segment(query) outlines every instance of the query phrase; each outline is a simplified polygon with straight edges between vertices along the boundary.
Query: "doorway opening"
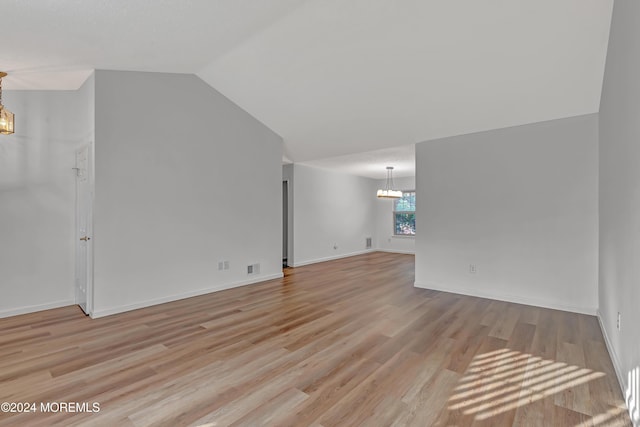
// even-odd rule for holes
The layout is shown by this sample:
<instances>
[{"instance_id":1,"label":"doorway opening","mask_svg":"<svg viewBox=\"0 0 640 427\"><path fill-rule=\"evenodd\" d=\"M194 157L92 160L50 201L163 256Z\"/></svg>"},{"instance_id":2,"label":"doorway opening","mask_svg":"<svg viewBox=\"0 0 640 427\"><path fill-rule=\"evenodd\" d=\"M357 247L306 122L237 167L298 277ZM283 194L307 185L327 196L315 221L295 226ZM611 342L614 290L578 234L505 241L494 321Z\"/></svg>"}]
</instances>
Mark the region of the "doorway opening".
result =
<instances>
[{"instance_id":1,"label":"doorway opening","mask_svg":"<svg viewBox=\"0 0 640 427\"><path fill-rule=\"evenodd\" d=\"M289 206L288 193L288 181L284 180L282 184L282 216L283 220L282 225L282 263L283 269L288 267L288 255L289 249L288 240L289 214L288 210Z\"/></svg>"}]
</instances>

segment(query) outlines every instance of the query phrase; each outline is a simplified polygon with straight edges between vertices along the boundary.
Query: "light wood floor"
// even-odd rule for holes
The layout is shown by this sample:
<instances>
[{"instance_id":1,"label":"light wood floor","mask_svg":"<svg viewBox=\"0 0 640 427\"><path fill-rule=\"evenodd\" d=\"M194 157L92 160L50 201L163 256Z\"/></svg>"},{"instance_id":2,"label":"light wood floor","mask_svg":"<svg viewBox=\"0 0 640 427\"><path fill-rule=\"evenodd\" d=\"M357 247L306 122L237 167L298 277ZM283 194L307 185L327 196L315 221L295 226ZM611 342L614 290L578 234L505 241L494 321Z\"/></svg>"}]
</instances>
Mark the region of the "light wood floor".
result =
<instances>
[{"instance_id":1,"label":"light wood floor","mask_svg":"<svg viewBox=\"0 0 640 427\"><path fill-rule=\"evenodd\" d=\"M0 414L0 426L79 425L117 426L180 425L209 426L423 426L442 425L473 426L626 426L631 424L595 317L413 288L413 256L375 253L288 270L285 278L94 320L83 316L75 306L0 320L0 402L99 402L100 413Z\"/></svg>"}]
</instances>

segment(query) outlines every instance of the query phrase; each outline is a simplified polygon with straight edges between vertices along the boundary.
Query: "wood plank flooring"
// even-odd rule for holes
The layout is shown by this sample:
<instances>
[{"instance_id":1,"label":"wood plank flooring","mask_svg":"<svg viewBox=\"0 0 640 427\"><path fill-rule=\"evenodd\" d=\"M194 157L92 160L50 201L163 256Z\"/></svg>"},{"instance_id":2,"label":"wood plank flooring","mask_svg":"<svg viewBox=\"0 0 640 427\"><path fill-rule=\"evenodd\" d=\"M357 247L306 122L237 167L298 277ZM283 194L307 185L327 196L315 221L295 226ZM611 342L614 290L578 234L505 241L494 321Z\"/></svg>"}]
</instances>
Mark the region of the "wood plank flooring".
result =
<instances>
[{"instance_id":1,"label":"wood plank flooring","mask_svg":"<svg viewBox=\"0 0 640 427\"><path fill-rule=\"evenodd\" d=\"M93 320L73 306L0 320L0 402L37 403L37 413L0 413L0 426L330 426L631 426L599 326L595 317L413 288L414 256L383 253L373 253L287 270L285 278ZM39 405L48 402L99 403L99 412L52 411L43 414Z\"/></svg>"}]
</instances>

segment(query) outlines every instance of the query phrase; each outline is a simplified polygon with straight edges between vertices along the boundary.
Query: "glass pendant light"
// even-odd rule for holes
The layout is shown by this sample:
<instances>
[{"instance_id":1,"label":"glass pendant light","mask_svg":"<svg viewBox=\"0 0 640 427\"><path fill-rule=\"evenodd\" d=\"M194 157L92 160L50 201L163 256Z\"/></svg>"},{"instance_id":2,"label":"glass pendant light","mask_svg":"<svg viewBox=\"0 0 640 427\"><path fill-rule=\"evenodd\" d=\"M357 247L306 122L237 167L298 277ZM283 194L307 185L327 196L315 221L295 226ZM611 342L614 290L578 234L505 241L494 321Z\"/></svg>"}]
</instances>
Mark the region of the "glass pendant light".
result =
<instances>
[{"instance_id":1,"label":"glass pendant light","mask_svg":"<svg viewBox=\"0 0 640 427\"><path fill-rule=\"evenodd\" d=\"M393 183L392 170L395 169L391 166L386 166L387 171L386 188L384 189L378 189L377 194L377 198L390 198L395 199L403 197L402 191L393 189Z\"/></svg>"}]
</instances>

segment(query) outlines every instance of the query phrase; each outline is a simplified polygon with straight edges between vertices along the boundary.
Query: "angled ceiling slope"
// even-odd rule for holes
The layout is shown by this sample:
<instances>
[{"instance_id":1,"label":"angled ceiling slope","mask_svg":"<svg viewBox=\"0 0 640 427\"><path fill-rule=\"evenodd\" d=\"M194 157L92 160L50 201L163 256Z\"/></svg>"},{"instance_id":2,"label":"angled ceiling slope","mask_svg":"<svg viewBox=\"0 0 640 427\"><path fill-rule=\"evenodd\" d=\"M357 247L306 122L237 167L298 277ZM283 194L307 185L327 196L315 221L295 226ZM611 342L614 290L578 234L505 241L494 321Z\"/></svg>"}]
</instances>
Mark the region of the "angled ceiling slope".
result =
<instances>
[{"instance_id":1,"label":"angled ceiling slope","mask_svg":"<svg viewBox=\"0 0 640 427\"><path fill-rule=\"evenodd\" d=\"M590 113L598 111L612 8L612 0L459 1L320 0L306 2L269 27L205 66L198 75L282 136L285 141L285 154L295 162L306 161L414 143L430 139Z\"/></svg>"},{"instance_id":2,"label":"angled ceiling slope","mask_svg":"<svg viewBox=\"0 0 640 427\"><path fill-rule=\"evenodd\" d=\"M2 32L11 38L3 46L0 55L0 67L10 75L4 82L7 90L33 90L78 89L92 69L185 73L194 73L210 62L270 25L297 7L304 0L270 0L266 1L244 0L70 0L36 1L7 0L2 3Z\"/></svg>"}]
</instances>

